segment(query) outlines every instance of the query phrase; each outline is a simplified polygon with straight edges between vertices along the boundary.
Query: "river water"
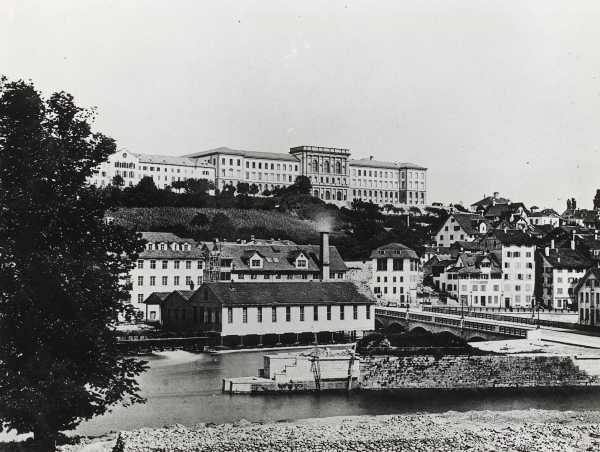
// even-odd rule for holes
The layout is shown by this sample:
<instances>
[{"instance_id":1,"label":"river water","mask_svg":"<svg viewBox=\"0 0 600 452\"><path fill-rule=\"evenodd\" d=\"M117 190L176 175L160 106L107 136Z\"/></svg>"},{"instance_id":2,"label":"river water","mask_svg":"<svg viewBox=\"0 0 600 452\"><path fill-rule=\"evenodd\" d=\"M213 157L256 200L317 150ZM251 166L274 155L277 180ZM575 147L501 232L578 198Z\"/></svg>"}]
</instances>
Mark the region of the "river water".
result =
<instances>
[{"instance_id":1,"label":"river water","mask_svg":"<svg viewBox=\"0 0 600 452\"><path fill-rule=\"evenodd\" d=\"M81 424L74 433L86 435L99 435L114 431L160 426L178 423L188 425L204 422L224 423L244 419L252 421L273 421L346 415L385 414L479 410L502 410L536 408L567 410L600 409L600 393L591 394L579 391L564 392L560 391L520 394L478 393L434 393L394 394L383 392L370 392L274 395L229 395L221 393L222 379L228 377L257 375L257 369L262 366L264 351L226 354L215 357L205 354L195 354L179 351L155 354L148 358L151 369L139 377L143 394L147 399L147 404L115 408L113 412ZM594 366L600 366L600 361L594 361Z\"/></svg>"}]
</instances>

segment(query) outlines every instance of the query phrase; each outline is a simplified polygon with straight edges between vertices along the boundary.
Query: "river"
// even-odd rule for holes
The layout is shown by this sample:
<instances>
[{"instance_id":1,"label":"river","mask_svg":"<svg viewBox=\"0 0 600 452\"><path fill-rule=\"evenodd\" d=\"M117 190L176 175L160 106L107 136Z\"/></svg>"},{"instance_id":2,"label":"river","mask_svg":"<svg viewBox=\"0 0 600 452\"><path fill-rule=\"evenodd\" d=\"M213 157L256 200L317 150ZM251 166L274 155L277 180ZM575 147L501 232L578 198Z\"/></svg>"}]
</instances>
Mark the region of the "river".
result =
<instances>
[{"instance_id":1,"label":"river","mask_svg":"<svg viewBox=\"0 0 600 452\"><path fill-rule=\"evenodd\" d=\"M127 407L116 407L112 412L81 424L74 433L85 435L99 435L114 431L160 426L178 423L188 425L204 422L224 423L244 419L252 421L273 421L345 415L378 414L480 410L502 410L536 408L565 410L600 409L600 396L578 391L560 392L544 392L521 394L477 393L473 394L455 393L442 394L422 392L415 395L366 392L278 395L229 395L221 393L221 381L226 377L256 375L258 367L262 367L263 351L226 354L214 357L206 354L195 354L179 351L155 354L148 358L150 369L139 378L143 395L148 399L146 404ZM599 368L600 361L594 360L585 362ZM560 352L578 352L575 347ZM594 352L600 356L600 350Z\"/></svg>"}]
</instances>

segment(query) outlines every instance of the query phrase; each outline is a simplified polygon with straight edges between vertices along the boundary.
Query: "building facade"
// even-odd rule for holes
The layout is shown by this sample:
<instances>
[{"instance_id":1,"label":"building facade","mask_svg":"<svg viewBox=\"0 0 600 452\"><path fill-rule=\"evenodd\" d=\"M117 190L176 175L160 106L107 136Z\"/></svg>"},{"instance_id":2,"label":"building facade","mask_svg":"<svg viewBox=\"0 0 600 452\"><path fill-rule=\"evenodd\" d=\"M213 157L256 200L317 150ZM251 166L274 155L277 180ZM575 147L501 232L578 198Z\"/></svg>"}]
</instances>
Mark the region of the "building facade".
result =
<instances>
[{"instance_id":1,"label":"building facade","mask_svg":"<svg viewBox=\"0 0 600 452\"><path fill-rule=\"evenodd\" d=\"M151 177L157 188L163 189L177 181L184 181L188 179L203 179L213 182L216 175L214 166L199 160L181 157L139 154L126 151L119 151L109 156L106 162L101 163L89 180L90 184L100 187L104 187L112 184L114 177L118 176L122 177L125 186L134 186L144 177Z\"/></svg>"},{"instance_id":2,"label":"building facade","mask_svg":"<svg viewBox=\"0 0 600 452\"><path fill-rule=\"evenodd\" d=\"M442 247L449 247L456 242L460 241L469 242L473 241L481 237L488 232L490 226L488 221L482 215L467 213L451 213L434 236L435 246Z\"/></svg>"},{"instance_id":3,"label":"building facade","mask_svg":"<svg viewBox=\"0 0 600 452\"><path fill-rule=\"evenodd\" d=\"M256 283L236 282L205 283L193 292L187 291L162 294L156 293L149 296L147 302L151 304L159 304L164 328L173 331L200 331L204 333L215 333L223 337L235 337L241 339L240 346L250 336L262 343L262 335L315 334L323 332L350 332L352 337L360 337L364 331L374 331L374 300L357 290L356 286L348 281L333 282L327 281L308 284L300 282Z\"/></svg>"},{"instance_id":4,"label":"building facade","mask_svg":"<svg viewBox=\"0 0 600 452\"><path fill-rule=\"evenodd\" d=\"M579 323L583 325L596 326L600 326L600 268L594 267L588 270L575 287L574 294L576 300L578 300Z\"/></svg>"},{"instance_id":5,"label":"building facade","mask_svg":"<svg viewBox=\"0 0 600 452\"><path fill-rule=\"evenodd\" d=\"M418 285L422 282L423 277L419 259L415 251L399 243L391 243L374 249L370 256L372 272L369 284L372 291L379 300L386 303L396 303L402 305L415 303Z\"/></svg>"}]
</instances>

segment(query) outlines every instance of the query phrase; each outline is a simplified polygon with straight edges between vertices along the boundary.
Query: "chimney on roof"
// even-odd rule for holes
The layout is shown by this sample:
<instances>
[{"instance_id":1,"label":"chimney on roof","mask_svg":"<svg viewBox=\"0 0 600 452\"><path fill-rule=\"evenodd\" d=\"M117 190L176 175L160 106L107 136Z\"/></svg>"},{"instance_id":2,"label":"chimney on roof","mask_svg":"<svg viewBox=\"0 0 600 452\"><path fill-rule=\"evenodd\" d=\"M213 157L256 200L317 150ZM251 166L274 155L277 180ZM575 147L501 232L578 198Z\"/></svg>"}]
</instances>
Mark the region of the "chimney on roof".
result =
<instances>
[{"instance_id":1,"label":"chimney on roof","mask_svg":"<svg viewBox=\"0 0 600 452\"><path fill-rule=\"evenodd\" d=\"M555 241L553 238L550 243L550 248L553 249L555 248Z\"/></svg>"},{"instance_id":2,"label":"chimney on roof","mask_svg":"<svg viewBox=\"0 0 600 452\"><path fill-rule=\"evenodd\" d=\"M494 192L493 194L493 198L496 199L499 197L499 192Z\"/></svg>"},{"instance_id":3,"label":"chimney on roof","mask_svg":"<svg viewBox=\"0 0 600 452\"><path fill-rule=\"evenodd\" d=\"M324 231L320 233L321 238L320 249L321 275L321 280L326 282L329 278L330 270L329 241L329 233Z\"/></svg>"},{"instance_id":4,"label":"chimney on roof","mask_svg":"<svg viewBox=\"0 0 600 452\"><path fill-rule=\"evenodd\" d=\"M571 249L574 250L575 250L575 241L573 238L570 243Z\"/></svg>"},{"instance_id":5,"label":"chimney on roof","mask_svg":"<svg viewBox=\"0 0 600 452\"><path fill-rule=\"evenodd\" d=\"M373 156L371 154L369 157L370 162L371 161L373 160Z\"/></svg>"},{"instance_id":6,"label":"chimney on roof","mask_svg":"<svg viewBox=\"0 0 600 452\"><path fill-rule=\"evenodd\" d=\"M255 240L255 236L253 235L251 235L250 240L252 242L256 241Z\"/></svg>"},{"instance_id":7,"label":"chimney on roof","mask_svg":"<svg viewBox=\"0 0 600 452\"><path fill-rule=\"evenodd\" d=\"M550 253L549 252L549 247L545 247L544 250L545 257L546 256L548 257Z\"/></svg>"}]
</instances>

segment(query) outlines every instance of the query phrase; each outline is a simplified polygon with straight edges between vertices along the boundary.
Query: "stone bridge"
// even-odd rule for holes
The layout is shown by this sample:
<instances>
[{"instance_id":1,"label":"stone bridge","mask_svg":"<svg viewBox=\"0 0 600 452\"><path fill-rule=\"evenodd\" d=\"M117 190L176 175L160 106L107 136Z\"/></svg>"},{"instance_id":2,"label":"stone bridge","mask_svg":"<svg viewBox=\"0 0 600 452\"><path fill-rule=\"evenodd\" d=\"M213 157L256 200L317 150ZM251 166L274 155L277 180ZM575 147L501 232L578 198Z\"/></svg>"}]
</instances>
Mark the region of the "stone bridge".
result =
<instances>
[{"instance_id":1,"label":"stone bridge","mask_svg":"<svg viewBox=\"0 0 600 452\"><path fill-rule=\"evenodd\" d=\"M462 318L457 314L438 313L422 311L410 311L400 308L375 306L375 321L376 329L381 329L403 331L424 331L433 333L448 332L456 336L461 337L468 341L495 340L502 340L518 338L526 338L528 331L536 327L526 325L494 320Z\"/></svg>"}]
</instances>

